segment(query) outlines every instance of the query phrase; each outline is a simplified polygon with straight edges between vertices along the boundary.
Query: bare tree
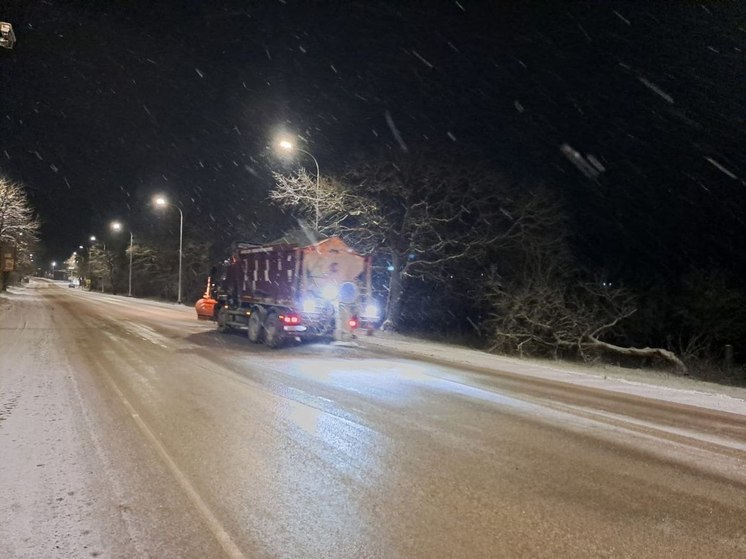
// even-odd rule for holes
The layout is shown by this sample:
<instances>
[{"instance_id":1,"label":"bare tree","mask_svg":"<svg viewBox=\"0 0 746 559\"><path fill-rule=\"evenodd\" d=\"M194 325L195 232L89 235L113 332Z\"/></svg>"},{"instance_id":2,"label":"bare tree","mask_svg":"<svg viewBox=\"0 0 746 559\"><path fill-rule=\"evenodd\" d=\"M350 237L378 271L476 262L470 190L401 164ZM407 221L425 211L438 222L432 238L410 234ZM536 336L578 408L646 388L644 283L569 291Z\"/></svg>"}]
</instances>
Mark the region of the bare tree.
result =
<instances>
[{"instance_id":1,"label":"bare tree","mask_svg":"<svg viewBox=\"0 0 746 559\"><path fill-rule=\"evenodd\" d=\"M112 252L104 247L106 245L97 245L90 247L88 255L88 268L87 275L89 275L91 280L91 288L93 289L94 285L103 292L104 287L107 282L111 284L114 273L115 264Z\"/></svg>"},{"instance_id":2,"label":"bare tree","mask_svg":"<svg viewBox=\"0 0 746 559\"><path fill-rule=\"evenodd\" d=\"M273 201L303 217L311 217L318 204L320 233L340 235L356 249L386 258L390 273L384 327L396 328L401 312L401 303L406 279L416 277L438 277L450 264L485 255L485 248L515 242L525 234L543 208L532 196L520 193L493 170L479 167L458 160L453 156L438 154L426 156L403 154L399 156L357 163L341 179L323 177L317 190L316 180L301 169L290 175L274 174L276 186L269 195Z\"/></svg>"},{"instance_id":3,"label":"bare tree","mask_svg":"<svg viewBox=\"0 0 746 559\"><path fill-rule=\"evenodd\" d=\"M632 294L607 282L584 280L565 251L551 253L527 253L523 266L512 278L493 277L487 283L486 299L492 308L492 314L486 323L494 342L491 349L523 355L575 355L586 359L599 354L607 353L638 358L651 358L665 361L686 372L686 365L672 352L662 348L640 347L627 347L604 340L625 320L636 312L636 301Z\"/></svg>"},{"instance_id":4,"label":"bare tree","mask_svg":"<svg viewBox=\"0 0 746 559\"><path fill-rule=\"evenodd\" d=\"M14 261L22 261L27 258L30 247L37 241L39 225L22 186L0 175L0 253L3 259L2 266L2 277L0 281L2 290L6 290L10 275L12 270L6 268L5 255L11 253Z\"/></svg>"},{"instance_id":5,"label":"bare tree","mask_svg":"<svg viewBox=\"0 0 746 559\"><path fill-rule=\"evenodd\" d=\"M134 246L133 271L138 288L138 292L147 295L155 295L169 299L174 299L177 295L178 254L170 245L164 247L163 243L157 239L150 238ZM210 268L209 241L197 241L187 238L184 243L183 274L183 300L188 300L203 287L202 283L206 273Z\"/></svg>"}]
</instances>

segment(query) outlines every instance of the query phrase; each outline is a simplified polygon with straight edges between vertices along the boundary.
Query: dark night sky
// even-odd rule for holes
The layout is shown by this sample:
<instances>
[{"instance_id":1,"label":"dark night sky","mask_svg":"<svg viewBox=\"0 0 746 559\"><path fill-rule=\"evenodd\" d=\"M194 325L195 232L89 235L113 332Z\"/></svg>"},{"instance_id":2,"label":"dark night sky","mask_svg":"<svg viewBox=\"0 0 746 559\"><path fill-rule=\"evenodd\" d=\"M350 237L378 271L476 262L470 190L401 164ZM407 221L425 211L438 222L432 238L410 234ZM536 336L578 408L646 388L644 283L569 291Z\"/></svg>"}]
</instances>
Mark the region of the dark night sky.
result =
<instances>
[{"instance_id":1,"label":"dark night sky","mask_svg":"<svg viewBox=\"0 0 746 559\"><path fill-rule=\"evenodd\" d=\"M13 22L18 40L17 49L0 53L0 170L25 183L44 223L43 236L49 258L64 258L92 233L101 235L108 220L118 216L141 228L154 218L146 203L153 191L166 191L182 203L193 234L284 227L281 215L266 202L269 169L281 167L266 149L277 129L299 132L326 172L338 170L355 155L400 148L392 133L392 122L407 145L468 146L516 181L544 183L560 193L571 212L580 253L611 274L679 273L691 266L721 266L746 273L746 190L744 53L746 10L744 2L508 1L331 2L269 1L192 2L5 0L0 5L0 19ZM561 147L578 151L582 165L574 165ZM596 177L587 176L591 159L605 169Z\"/></svg>"}]
</instances>

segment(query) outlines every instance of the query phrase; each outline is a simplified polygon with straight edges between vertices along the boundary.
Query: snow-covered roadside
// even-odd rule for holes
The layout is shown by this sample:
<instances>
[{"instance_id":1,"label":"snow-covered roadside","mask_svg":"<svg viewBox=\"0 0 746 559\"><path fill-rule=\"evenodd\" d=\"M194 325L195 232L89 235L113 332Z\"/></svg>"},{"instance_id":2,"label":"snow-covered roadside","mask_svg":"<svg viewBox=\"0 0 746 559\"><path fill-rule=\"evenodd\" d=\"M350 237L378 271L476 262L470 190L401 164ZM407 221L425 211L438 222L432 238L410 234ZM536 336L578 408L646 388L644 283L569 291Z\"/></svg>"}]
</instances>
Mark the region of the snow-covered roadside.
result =
<instances>
[{"instance_id":1,"label":"snow-covered roadside","mask_svg":"<svg viewBox=\"0 0 746 559\"><path fill-rule=\"evenodd\" d=\"M196 318L196 312L193 305L147 299L107 293L102 293L79 288L71 289L67 287L68 282L36 278L32 278L28 285L14 286L10 286L6 292L0 292L0 310L9 305L11 299L20 297L29 296L34 293L34 289L46 287L60 288L65 290L69 289L71 293L78 293L84 296L119 304L131 305L135 304L150 307L181 311L186 314L191 314Z\"/></svg>"},{"instance_id":2,"label":"snow-covered roadside","mask_svg":"<svg viewBox=\"0 0 746 559\"><path fill-rule=\"evenodd\" d=\"M746 388L720 385L661 371L646 369L631 369L608 365L593 366L576 363L534 359L521 359L495 355L459 346L422 340L386 332L376 332L373 337L363 336L358 338L357 345L370 350L384 351L410 358L430 360L448 366L473 368L482 371L495 370L548 379L579 385L716 410L746 415ZM186 315L193 315L196 324L196 313L193 306L93 292L82 292L87 296L104 299L111 303L130 306L135 305L176 310ZM22 297L30 295L28 287L12 287L6 295L0 293L0 313L9 302L4 297Z\"/></svg>"},{"instance_id":3,"label":"snow-covered roadside","mask_svg":"<svg viewBox=\"0 0 746 559\"><path fill-rule=\"evenodd\" d=\"M406 357L429 360L448 366L473 368L481 372L494 370L559 381L567 383L715 410L746 415L746 388L720 385L659 371L624 368L610 365L588 366L582 364L533 359L521 359L495 355L458 346L434 342L383 332L376 332L374 336L363 336L357 339L358 345L367 349L389 352Z\"/></svg>"},{"instance_id":4,"label":"snow-covered roadside","mask_svg":"<svg viewBox=\"0 0 746 559\"><path fill-rule=\"evenodd\" d=\"M56 336L50 316L36 312L28 321L32 324L27 328L28 309L39 310L33 304L33 290L22 287L13 287L0 295L0 470L0 557L79 557L100 555L106 547L106 532L99 529L101 487L94 473L97 467L90 459L90 442L80 424L80 397L71 365L55 343Z\"/></svg>"}]
</instances>

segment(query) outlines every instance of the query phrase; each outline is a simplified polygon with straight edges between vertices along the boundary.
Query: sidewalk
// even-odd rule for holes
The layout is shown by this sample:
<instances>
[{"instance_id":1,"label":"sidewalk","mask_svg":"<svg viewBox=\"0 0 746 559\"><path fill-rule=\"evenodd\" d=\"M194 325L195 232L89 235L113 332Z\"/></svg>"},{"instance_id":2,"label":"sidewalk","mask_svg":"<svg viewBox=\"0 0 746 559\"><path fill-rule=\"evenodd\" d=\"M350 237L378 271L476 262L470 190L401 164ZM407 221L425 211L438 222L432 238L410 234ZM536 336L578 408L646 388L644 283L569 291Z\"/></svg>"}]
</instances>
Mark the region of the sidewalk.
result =
<instances>
[{"instance_id":1,"label":"sidewalk","mask_svg":"<svg viewBox=\"0 0 746 559\"><path fill-rule=\"evenodd\" d=\"M580 363L534 359L522 359L497 355L450 344L428 341L392 333L378 331L372 336L361 336L357 338L357 345L363 348L400 357L428 361L440 366L461 368L485 374L502 372L551 380L671 402L739 414L746 415L746 389L710 383L662 371L647 369L634 369L602 364L593 366Z\"/></svg>"}]
</instances>

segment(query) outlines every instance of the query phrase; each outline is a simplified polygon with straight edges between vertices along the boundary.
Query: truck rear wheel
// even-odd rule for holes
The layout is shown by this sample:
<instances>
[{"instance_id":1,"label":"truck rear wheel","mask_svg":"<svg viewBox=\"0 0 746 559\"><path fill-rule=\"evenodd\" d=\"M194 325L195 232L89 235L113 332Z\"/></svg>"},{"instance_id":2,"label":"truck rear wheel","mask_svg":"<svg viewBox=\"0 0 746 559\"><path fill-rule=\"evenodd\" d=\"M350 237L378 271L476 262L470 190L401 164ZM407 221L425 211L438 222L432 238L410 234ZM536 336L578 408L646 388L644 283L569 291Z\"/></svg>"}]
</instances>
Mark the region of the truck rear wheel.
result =
<instances>
[{"instance_id":1,"label":"truck rear wheel","mask_svg":"<svg viewBox=\"0 0 746 559\"><path fill-rule=\"evenodd\" d=\"M286 341L286 338L281 325L279 317L274 313L269 313L266 318L264 327L265 331L265 344L272 349L276 349L282 347Z\"/></svg>"},{"instance_id":2,"label":"truck rear wheel","mask_svg":"<svg viewBox=\"0 0 746 559\"><path fill-rule=\"evenodd\" d=\"M248 323L247 333L249 341L253 343L260 343L262 340L262 328L263 328L260 316L258 311L253 310L249 318Z\"/></svg>"}]
</instances>

